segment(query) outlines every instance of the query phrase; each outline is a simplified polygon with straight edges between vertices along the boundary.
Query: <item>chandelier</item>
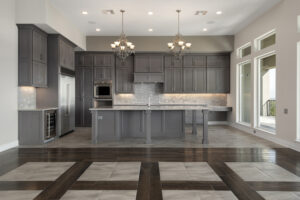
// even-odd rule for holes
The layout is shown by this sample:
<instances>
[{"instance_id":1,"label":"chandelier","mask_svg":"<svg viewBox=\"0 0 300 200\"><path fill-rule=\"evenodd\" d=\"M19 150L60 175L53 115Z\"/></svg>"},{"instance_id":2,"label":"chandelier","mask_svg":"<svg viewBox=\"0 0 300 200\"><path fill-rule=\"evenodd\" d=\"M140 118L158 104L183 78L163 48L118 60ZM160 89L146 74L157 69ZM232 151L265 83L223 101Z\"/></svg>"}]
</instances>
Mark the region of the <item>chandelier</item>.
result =
<instances>
[{"instance_id":1,"label":"chandelier","mask_svg":"<svg viewBox=\"0 0 300 200\"><path fill-rule=\"evenodd\" d=\"M190 43L185 43L185 42L180 34L180 14L181 10L176 10L176 11L178 14L178 32L173 42L169 42L168 45L168 47L171 53L174 54L175 58L180 59L182 59L181 58L183 54L186 49L190 49L190 48L192 44Z\"/></svg>"},{"instance_id":2,"label":"chandelier","mask_svg":"<svg viewBox=\"0 0 300 200\"><path fill-rule=\"evenodd\" d=\"M120 10L120 11L122 14L122 31L119 39L113 43L111 45L112 50L114 51L116 55L120 58L122 62L124 62L128 56L134 53L134 48L136 47L132 44L133 43L128 41L124 32L124 22L123 17L125 10Z\"/></svg>"}]
</instances>

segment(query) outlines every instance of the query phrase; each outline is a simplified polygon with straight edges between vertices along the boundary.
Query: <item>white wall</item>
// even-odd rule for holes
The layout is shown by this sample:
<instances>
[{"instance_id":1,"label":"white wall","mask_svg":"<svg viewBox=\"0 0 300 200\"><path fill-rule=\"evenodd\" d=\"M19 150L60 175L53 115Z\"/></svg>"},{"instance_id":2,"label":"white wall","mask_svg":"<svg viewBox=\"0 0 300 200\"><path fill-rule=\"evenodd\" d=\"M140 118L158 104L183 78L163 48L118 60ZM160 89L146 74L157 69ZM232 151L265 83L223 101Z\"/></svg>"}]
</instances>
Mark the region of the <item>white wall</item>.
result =
<instances>
[{"instance_id":1,"label":"white wall","mask_svg":"<svg viewBox=\"0 0 300 200\"><path fill-rule=\"evenodd\" d=\"M16 24L34 24L36 25L48 33L58 33L64 36L81 48L86 50L86 39L85 34L80 31L77 27L64 17L62 13L61 13L53 7L50 0L16 0Z\"/></svg>"},{"instance_id":2,"label":"white wall","mask_svg":"<svg viewBox=\"0 0 300 200\"><path fill-rule=\"evenodd\" d=\"M276 82L277 80L276 91L277 106L276 127L276 135L273 135L261 133L261 136L271 139L271 140L281 142L300 149L300 144L295 142L296 138L297 122L296 117L297 97L297 75L297 42L300 41L300 35L297 30L298 18L300 11L300 0L283 0L283 1L235 35L235 50L246 43L251 42L252 46L252 54L242 59L238 59L235 52L232 53L231 78L231 93L228 97L228 102L234 108L230 119L232 123L236 123L236 65L241 62L250 59L252 62L252 72L254 72L254 61L257 56L274 50L276 53L277 73ZM276 45L267 48L259 52L254 49L254 39L273 29L276 29ZM288 114L284 114L283 112L286 107L289 111ZM252 118L255 115L252 103ZM252 126L248 131L253 133L253 123ZM254 86L251 91L254 93ZM254 82L254 77L252 77L252 81Z\"/></svg>"},{"instance_id":3,"label":"white wall","mask_svg":"<svg viewBox=\"0 0 300 200\"><path fill-rule=\"evenodd\" d=\"M18 65L18 54L17 50L18 46L18 35L17 28L15 24L15 0L0 0L0 25L1 29L0 34L0 88L1 94L0 113L0 151L17 144L18 136L18 115L17 110L18 104L17 99L17 79L18 73L17 69Z\"/></svg>"}]
</instances>

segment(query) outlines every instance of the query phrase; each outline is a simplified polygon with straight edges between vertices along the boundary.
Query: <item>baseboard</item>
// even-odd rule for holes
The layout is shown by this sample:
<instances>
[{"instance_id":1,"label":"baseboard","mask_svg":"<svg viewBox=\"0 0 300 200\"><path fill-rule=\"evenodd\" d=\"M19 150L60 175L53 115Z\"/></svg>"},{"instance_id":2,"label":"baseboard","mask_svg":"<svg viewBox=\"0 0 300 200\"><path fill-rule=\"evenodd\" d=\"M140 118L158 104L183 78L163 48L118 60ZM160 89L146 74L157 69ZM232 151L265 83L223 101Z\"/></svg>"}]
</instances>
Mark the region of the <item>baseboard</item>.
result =
<instances>
[{"instance_id":1,"label":"baseboard","mask_svg":"<svg viewBox=\"0 0 300 200\"><path fill-rule=\"evenodd\" d=\"M15 147L19 146L19 143L17 139L16 141L15 141L8 143L0 145L0 152L2 152Z\"/></svg>"},{"instance_id":2,"label":"baseboard","mask_svg":"<svg viewBox=\"0 0 300 200\"><path fill-rule=\"evenodd\" d=\"M210 121L209 120L208 125L229 125L229 122L227 121ZM192 125L192 123L191 123L187 123L185 124ZM200 124L201 123L197 123L197 125L202 125L202 123Z\"/></svg>"},{"instance_id":3,"label":"baseboard","mask_svg":"<svg viewBox=\"0 0 300 200\"><path fill-rule=\"evenodd\" d=\"M267 140L283 146L297 151L300 152L300 147L299 142L295 141L296 142L287 141L276 137L276 135L271 134L267 132L249 127L240 124L234 123L230 123L229 121L228 125L232 127L247 133ZM254 134L254 129L257 132L255 133Z\"/></svg>"}]
</instances>

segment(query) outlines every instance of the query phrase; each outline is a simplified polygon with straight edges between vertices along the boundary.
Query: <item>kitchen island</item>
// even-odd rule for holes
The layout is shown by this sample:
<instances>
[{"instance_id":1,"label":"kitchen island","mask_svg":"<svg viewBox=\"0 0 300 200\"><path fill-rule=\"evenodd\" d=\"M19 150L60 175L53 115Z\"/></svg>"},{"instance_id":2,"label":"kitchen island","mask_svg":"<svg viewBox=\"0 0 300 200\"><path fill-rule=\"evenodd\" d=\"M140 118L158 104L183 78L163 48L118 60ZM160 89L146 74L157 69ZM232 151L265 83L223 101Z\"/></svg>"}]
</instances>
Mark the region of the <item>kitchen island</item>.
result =
<instances>
[{"instance_id":1,"label":"kitchen island","mask_svg":"<svg viewBox=\"0 0 300 200\"><path fill-rule=\"evenodd\" d=\"M96 108L91 108L92 116L92 142L96 144L103 141L121 140L123 138L145 138L145 143L150 144L152 138L179 138L184 137L185 123L185 111L189 110L193 111L193 134L197 134L196 111L202 111L203 115L203 137L202 144L208 144L208 115L210 111L217 112L227 112L232 110L232 107L222 106L187 105L165 105L137 106L121 105L119 106Z\"/></svg>"}]
</instances>

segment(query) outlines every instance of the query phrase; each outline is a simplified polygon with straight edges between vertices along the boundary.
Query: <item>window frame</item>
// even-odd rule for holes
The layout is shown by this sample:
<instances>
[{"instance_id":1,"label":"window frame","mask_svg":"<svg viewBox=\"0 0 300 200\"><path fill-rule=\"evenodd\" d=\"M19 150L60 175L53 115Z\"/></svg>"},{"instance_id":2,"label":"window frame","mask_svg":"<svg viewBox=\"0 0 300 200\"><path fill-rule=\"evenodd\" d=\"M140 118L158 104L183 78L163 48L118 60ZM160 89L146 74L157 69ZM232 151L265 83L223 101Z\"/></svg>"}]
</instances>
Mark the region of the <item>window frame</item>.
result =
<instances>
[{"instance_id":1,"label":"window frame","mask_svg":"<svg viewBox=\"0 0 300 200\"><path fill-rule=\"evenodd\" d=\"M237 49L237 58L239 58L239 59L247 57L251 55L252 53L252 47L251 42L249 42L243 45ZM247 48L250 47L251 49L251 53L250 54L243 57L242 55L242 51Z\"/></svg>"},{"instance_id":2,"label":"window frame","mask_svg":"<svg viewBox=\"0 0 300 200\"><path fill-rule=\"evenodd\" d=\"M269 31L266 33L256 38L254 44L255 42L255 49L258 51L264 50L262 49L261 48L261 41L275 34L275 38L277 33L276 30L277 29L271 29L273 30ZM276 45L276 41L275 39L275 44L274 44L270 46L265 48L273 47L272 46Z\"/></svg>"}]
</instances>

